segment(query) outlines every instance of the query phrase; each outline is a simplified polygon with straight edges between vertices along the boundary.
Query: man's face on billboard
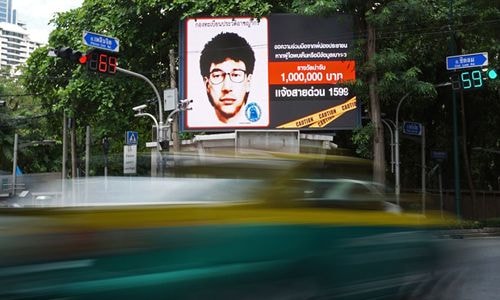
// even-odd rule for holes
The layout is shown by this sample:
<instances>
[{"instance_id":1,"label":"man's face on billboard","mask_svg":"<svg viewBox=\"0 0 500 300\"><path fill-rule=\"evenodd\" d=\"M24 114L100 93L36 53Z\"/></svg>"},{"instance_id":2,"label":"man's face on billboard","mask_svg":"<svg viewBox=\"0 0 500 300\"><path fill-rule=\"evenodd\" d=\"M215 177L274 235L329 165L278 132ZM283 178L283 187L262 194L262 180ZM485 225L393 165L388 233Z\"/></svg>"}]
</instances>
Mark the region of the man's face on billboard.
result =
<instances>
[{"instance_id":1,"label":"man's face on billboard","mask_svg":"<svg viewBox=\"0 0 500 300\"><path fill-rule=\"evenodd\" d=\"M250 87L251 74L246 74L246 64L242 61L235 61L229 58L221 63L212 63L210 67L210 72L209 76L204 78L205 83L208 95L211 100L217 116L220 121L225 123L239 113L246 101Z\"/></svg>"}]
</instances>

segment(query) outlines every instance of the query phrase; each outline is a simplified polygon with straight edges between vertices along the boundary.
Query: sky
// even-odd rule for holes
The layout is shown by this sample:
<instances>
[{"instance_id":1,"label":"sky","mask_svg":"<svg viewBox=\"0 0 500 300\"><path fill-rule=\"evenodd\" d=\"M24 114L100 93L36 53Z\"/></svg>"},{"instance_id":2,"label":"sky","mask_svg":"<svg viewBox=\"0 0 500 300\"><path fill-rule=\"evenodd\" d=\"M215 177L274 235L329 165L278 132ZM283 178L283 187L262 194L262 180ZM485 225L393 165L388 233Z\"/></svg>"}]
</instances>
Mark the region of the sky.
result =
<instances>
[{"instance_id":1,"label":"sky","mask_svg":"<svg viewBox=\"0 0 500 300\"><path fill-rule=\"evenodd\" d=\"M13 0L13 8L17 10L17 20L27 24L26 25L27 29L30 34L31 39L35 41L45 43L48 41L48 37L50 33L54 28L52 25L48 25L49 21L52 19L56 12L63 12L81 6L83 0Z\"/></svg>"}]
</instances>

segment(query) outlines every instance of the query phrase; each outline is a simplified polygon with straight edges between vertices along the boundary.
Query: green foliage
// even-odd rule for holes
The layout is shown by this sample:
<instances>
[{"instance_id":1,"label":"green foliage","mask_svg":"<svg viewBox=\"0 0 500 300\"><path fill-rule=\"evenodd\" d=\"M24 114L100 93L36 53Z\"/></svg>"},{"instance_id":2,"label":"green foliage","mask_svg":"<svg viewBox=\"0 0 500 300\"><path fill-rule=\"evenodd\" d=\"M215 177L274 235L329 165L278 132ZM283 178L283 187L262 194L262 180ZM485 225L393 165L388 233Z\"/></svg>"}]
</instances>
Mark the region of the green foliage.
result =
<instances>
[{"instance_id":1,"label":"green foliage","mask_svg":"<svg viewBox=\"0 0 500 300\"><path fill-rule=\"evenodd\" d=\"M0 169L6 171L11 172L12 168L12 163L14 143L14 134L18 132L19 138L19 144L28 141L56 138L52 135L48 134L48 125L39 98L34 94L30 94L19 81L14 77L0 77L0 98L6 102L6 107L2 107L0 113L0 139L2 140L0 152ZM50 171L57 171L57 158L54 152L47 151L41 147L26 147L18 150L19 164L23 170L39 172Z\"/></svg>"},{"instance_id":2,"label":"green foliage","mask_svg":"<svg viewBox=\"0 0 500 300\"><path fill-rule=\"evenodd\" d=\"M167 11L183 11L181 18L201 16L248 16L261 17L269 14L274 5L279 4L279 1L242 0L230 0L222 2L215 0L198 1L194 0L174 0L167 7Z\"/></svg>"},{"instance_id":3,"label":"green foliage","mask_svg":"<svg viewBox=\"0 0 500 300\"><path fill-rule=\"evenodd\" d=\"M356 145L356 154L363 158L371 159L373 156L372 152L373 134L374 128L371 122L366 125L362 127L357 128L353 130L352 138L352 142Z\"/></svg>"}]
</instances>

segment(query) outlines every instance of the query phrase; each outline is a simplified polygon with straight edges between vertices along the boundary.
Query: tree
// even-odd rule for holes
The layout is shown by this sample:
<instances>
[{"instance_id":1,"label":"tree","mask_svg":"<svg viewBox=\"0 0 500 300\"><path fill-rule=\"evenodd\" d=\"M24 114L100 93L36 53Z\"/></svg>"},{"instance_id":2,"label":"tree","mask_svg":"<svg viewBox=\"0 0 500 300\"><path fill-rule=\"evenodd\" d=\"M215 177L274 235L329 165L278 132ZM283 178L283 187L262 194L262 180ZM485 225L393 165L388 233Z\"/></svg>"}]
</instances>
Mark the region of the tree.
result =
<instances>
[{"instance_id":1,"label":"tree","mask_svg":"<svg viewBox=\"0 0 500 300\"><path fill-rule=\"evenodd\" d=\"M11 77L9 71L4 76L0 77L0 98L6 103L5 107L0 108L0 136L2 143L0 153L0 168L9 172L12 170L13 146L15 133L19 134L20 141L29 141L45 139L53 139L53 136L47 135L45 130L48 125L46 121L46 115L42 110L38 99L32 94L28 93L24 87L16 77ZM39 172L56 171L58 166L54 162L56 157L52 153L36 147L19 149L18 153L19 157L19 163L24 170L31 172Z\"/></svg>"},{"instance_id":2,"label":"tree","mask_svg":"<svg viewBox=\"0 0 500 300\"><path fill-rule=\"evenodd\" d=\"M273 1L243 0L215 1L175 0L171 1L151 0L86 0L80 8L56 16L53 21L56 26L49 39L49 45L36 51L29 60L22 79L29 93L36 94L48 119L48 134L59 135L63 111L77 119L79 136L83 136L85 125L91 125L99 140L106 133L113 140L119 140L129 124L139 124L141 135L149 136L151 123L145 119L135 119L130 108L155 97L150 88L139 80L119 74L113 77L105 77L87 73L79 67L47 56L48 48L67 46L83 50L81 35L84 30L103 33L120 39L120 66L148 76L160 90L169 86L169 49L178 49L179 21L187 17L206 16L264 16L271 13L288 12L311 15L332 15L345 12L355 18L355 47L351 54L357 63L357 81L353 87L363 107L367 107L373 128L373 138L357 137L359 141L373 140L372 153L375 168L374 179L385 182L385 152L384 129L381 122L382 117L394 118L397 104L404 95L410 95L401 108L400 115L409 120L420 121L428 128L434 128L427 134L429 147L440 147L448 151L451 144L451 109L449 88L434 89L434 84L448 82L449 76L444 66L444 59L448 53L448 43L450 39L449 0L419 0L353 1L335 0L317 1L277 0ZM489 51L491 63L498 63L499 51L498 41L499 7L491 6L489 1L455 0L454 29L460 48L469 53ZM473 135L469 132L468 147L477 146L488 148L496 143L500 121L496 109L499 95L497 83L478 93L466 95L465 101L468 130L480 128L484 135ZM416 181L412 169L417 163L414 146L408 144L401 147L401 158L407 171L404 175L408 184ZM473 154L473 173L484 174L489 163ZM113 143L111 151L119 152L120 143ZM493 175L488 175L488 182L492 181ZM369 130L359 132L366 135ZM152 105L151 112L157 111ZM479 115L484 118L472 118ZM448 165L444 169L453 169Z\"/></svg>"},{"instance_id":3,"label":"tree","mask_svg":"<svg viewBox=\"0 0 500 300\"><path fill-rule=\"evenodd\" d=\"M360 63L358 69L358 81L356 85L358 98L369 108L369 116L371 120L373 148L372 153L374 161L374 180L381 183L385 184L385 153L384 130L382 120L382 111L390 108L397 100L408 92L434 97L435 93L431 83L419 80L422 73L420 69L409 61L407 49L393 45L391 40L379 39L388 33L388 27L405 29L414 27L424 22L428 10L423 1L324 1L316 2L306 5L297 3L296 7L302 6L304 13L326 15L342 12L354 15L356 22L358 47L353 54ZM403 41L408 34L403 31L391 38L397 42ZM398 17L401 13L405 12L405 20Z\"/></svg>"},{"instance_id":4,"label":"tree","mask_svg":"<svg viewBox=\"0 0 500 300\"><path fill-rule=\"evenodd\" d=\"M49 49L63 46L84 50L81 39L82 31L96 32L120 38L120 67L140 73L150 78L159 90L167 87L169 80L169 49L177 49L179 20L189 15L204 14L266 14L270 12L270 3L263 1L233 1L222 3L211 1L206 2L194 1L173 1L169 3L156 0L131 1L123 0L109 0L105 1L85 0L81 7L67 12L57 14L52 21L57 28L50 35L48 46L37 49L28 61L22 78L28 92L38 94L43 108L52 124L51 133L60 135L63 112L74 120L76 136L84 136L86 126L90 125L96 133L98 140L106 134L113 140L121 140L122 135L130 124L139 124L141 136L150 136L151 124L147 119L137 119L133 117L132 107L154 98L151 88L138 79L119 74L113 77L105 77L88 73L81 67L66 61L46 56ZM113 143L111 151L119 151L120 143ZM158 111L153 105L150 111Z\"/></svg>"}]
</instances>

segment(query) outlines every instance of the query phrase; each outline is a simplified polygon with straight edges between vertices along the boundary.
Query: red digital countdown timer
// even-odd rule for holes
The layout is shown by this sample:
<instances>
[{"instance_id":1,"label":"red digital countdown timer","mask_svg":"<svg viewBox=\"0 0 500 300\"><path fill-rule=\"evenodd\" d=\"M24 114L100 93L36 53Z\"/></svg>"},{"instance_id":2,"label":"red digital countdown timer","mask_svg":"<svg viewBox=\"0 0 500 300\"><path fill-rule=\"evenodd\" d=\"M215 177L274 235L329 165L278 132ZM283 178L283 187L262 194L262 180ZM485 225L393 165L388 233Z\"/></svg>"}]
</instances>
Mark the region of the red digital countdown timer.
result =
<instances>
[{"instance_id":1,"label":"red digital countdown timer","mask_svg":"<svg viewBox=\"0 0 500 300\"><path fill-rule=\"evenodd\" d=\"M117 58L116 54L111 52L105 51L98 49L92 49L87 52L86 57L86 65L88 70L100 73L114 75L117 71Z\"/></svg>"}]
</instances>

